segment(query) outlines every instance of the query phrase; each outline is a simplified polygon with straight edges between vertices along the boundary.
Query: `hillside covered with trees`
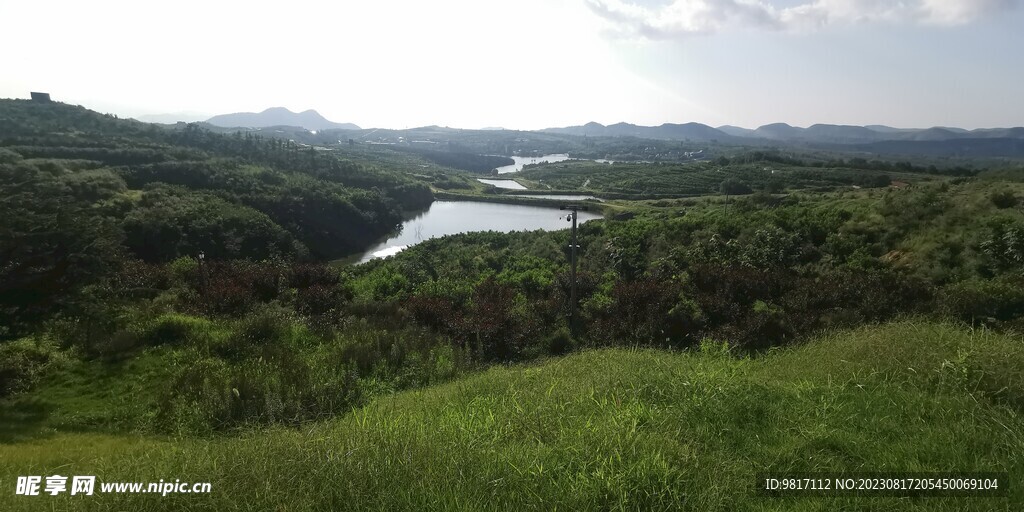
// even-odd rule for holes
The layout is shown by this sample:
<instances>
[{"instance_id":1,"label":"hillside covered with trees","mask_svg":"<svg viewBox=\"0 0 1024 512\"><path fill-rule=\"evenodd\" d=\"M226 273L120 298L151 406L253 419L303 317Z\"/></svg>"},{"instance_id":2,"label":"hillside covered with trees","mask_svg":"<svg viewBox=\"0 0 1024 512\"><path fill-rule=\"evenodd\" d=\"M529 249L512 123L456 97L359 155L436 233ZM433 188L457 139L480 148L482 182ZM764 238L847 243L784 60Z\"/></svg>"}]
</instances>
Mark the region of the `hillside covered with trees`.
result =
<instances>
[{"instance_id":1,"label":"hillside covered with trees","mask_svg":"<svg viewBox=\"0 0 1024 512\"><path fill-rule=\"evenodd\" d=\"M620 191L630 198L601 205L607 216L579 227L578 325L570 327L568 231L476 232L428 240L390 257L355 266L336 262L395 229L404 211L424 208L440 182L473 183L462 170L428 166L407 152L369 160L364 149L328 151L251 133L217 134L193 125L162 127L97 114L80 107L2 99L0 119L0 472L51 471L73 453L106 478L216 477L219 493L187 504L230 509L289 507L288 476L308 471L307 487L342 482L298 507L351 502L370 508L415 508L435 501L471 508L487 496L509 506L549 508L671 508L679 499L701 509L751 508L751 492L741 487L758 471L821 471L868 467L905 471L988 470L1020 476L1024 370L1019 334L1024 328L1024 170L1014 165L986 171L853 161L765 170L765 155L746 161L646 167L575 162L530 168L523 176L576 188L584 178L603 191ZM115 496L90 506L132 509L174 506L136 496ZM666 188L703 197L658 198ZM950 511L970 508L951 500L936 502ZM738 194L723 189L728 180L748 188ZM712 474L727 478L710 487Z\"/></svg>"},{"instance_id":2,"label":"hillside covered with trees","mask_svg":"<svg viewBox=\"0 0 1024 512\"><path fill-rule=\"evenodd\" d=\"M74 300L75 294L98 282L126 262L166 263L180 257L197 258L201 252L210 260L322 260L354 252L398 225L403 209L421 209L433 200L428 186L392 172L370 168L285 141L250 135L221 136L191 125L176 130L115 118L64 104L5 100L0 103L0 181L3 192L0 215L6 221L0 242L5 263L0 280L0 306L10 320L4 327L8 336Z\"/></svg>"}]
</instances>

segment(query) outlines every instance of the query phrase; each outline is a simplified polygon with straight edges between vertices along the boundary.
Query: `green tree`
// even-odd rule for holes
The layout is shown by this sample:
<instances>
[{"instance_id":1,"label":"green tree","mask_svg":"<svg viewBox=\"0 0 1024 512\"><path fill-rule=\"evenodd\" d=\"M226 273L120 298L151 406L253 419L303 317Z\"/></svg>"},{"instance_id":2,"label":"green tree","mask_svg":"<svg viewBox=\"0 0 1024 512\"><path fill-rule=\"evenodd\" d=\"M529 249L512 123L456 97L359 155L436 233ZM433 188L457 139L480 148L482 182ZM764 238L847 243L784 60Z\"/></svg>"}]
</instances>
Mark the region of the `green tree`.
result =
<instances>
[{"instance_id":1,"label":"green tree","mask_svg":"<svg viewBox=\"0 0 1024 512\"><path fill-rule=\"evenodd\" d=\"M734 178L728 178L722 182L719 188L721 193L728 196L731 195L744 195L752 193L752 189L746 184Z\"/></svg>"},{"instance_id":2,"label":"green tree","mask_svg":"<svg viewBox=\"0 0 1024 512\"><path fill-rule=\"evenodd\" d=\"M73 301L74 294L88 283L98 280L120 261L121 234L114 221L103 217L90 204L76 201L68 184L61 180L60 169L44 171L30 163L0 164L0 248L0 315L6 320L0 328L0 337L16 336L31 325Z\"/></svg>"}]
</instances>

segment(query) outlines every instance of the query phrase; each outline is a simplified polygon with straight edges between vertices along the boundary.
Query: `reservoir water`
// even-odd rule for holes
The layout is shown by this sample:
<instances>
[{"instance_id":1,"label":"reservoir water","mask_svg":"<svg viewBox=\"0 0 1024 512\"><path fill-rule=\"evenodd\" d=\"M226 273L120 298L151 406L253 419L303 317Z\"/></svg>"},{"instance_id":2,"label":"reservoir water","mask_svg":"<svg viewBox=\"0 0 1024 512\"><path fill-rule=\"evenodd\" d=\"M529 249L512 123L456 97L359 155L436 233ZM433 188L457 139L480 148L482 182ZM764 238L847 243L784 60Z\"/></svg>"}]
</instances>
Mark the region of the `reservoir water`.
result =
<instances>
[{"instance_id":1,"label":"reservoir water","mask_svg":"<svg viewBox=\"0 0 1024 512\"><path fill-rule=\"evenodd\" d=\"M478 178L477 181L486 184L494 186L498 188L514 190L527 190L526 187L511 179L488 179Z\"/></svg>"},{"instance_id":2,"label":"reservoir water","mask_svg":"<svg viewBox=\"0 0 1024 512\"><path fill-rule=\"evenodd\" d=\"M460 233L478 231L493 231L506 232L542 229L553 230L570 228L565 212L556 208L508 204L466 201L435 201L428 209L403 222L400 232L370 248L353 261L362 263L375 258L393 255L410 246L431 238ZM578 223L600 218L600 214L582 211L578 213Z\"/></svg>"},{"instance_id":3,"label":"reservoir water","mask_svg":"<svg viewBox=\"0 0 1024 512\"><path fill-rule=\"evenodd\" d=\"M542 163L546 162L551 163L564 161L570 159L569 154L552 154L536 157L525 157L511 156L515 163L511 165L503 166L497 168L497 173L502 174L511 173L521 171L525 165Z\"/></svg>"},{"instance_id":4,"label":"reservoir water","mask_svg":"<svg viewBox=\"0 0 1024 512\"><path fill-rule=\"evenodd\" d=\"M505 194L512 197L548 199L571 201L596 200L596 201L603 202L602 200L592 195L580 195L558 194Z\"/></svg>"}]
</instances>

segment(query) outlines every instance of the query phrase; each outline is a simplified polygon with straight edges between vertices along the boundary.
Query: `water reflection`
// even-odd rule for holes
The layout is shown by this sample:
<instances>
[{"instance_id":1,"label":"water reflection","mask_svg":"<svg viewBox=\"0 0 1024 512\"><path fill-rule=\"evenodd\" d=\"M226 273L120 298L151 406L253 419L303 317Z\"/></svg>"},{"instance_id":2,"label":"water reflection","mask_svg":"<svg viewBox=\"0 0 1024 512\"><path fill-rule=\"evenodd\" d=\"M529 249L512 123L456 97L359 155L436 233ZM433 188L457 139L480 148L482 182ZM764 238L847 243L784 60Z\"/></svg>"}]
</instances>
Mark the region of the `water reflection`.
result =
<instances>
[{"instance_id":1,"label":"water reflection","mask_svg":"<svg viewBox=\"0 0 1024 512\"><path fill-rule=\"evenodd\" d=\"M478 181L482 183L494 186L498 188L513 190L527 190L526 187L513 180L508 180L486 179L478 178Z\"/></svg>"},{"instance_id":2,"label":"water reflection","mask_svg":"<svg viewBox=\"0 0 1024 512\"><path fill-rule=\"evenodd\" d=\"M559 162L571 159L568 154L551 154L537 157L521 157L515 156L511 157L515 162L514 164L500 167L497 168L497 173L502 174L511 173L521 171L525 165L537 164L546 162L551 163Z\"/></svg>"},{"instance_id":3,"label":"water reflection","mask_svg":"<svg viewBox=\"0 0 1024 512\"><path fill-rule=\"evenodd\" d=\"M460 233L478 231L494 231L507 232L542 229L547 230L555 230L568 228L565 213L557 208L511 204L464 201L435 201L429 209L404 222L399 233L375 245L360 255L356 261L362 263L377 257L384 257L396 254L407 247L431 238ZM592 219L602 218L600 214L589 212L579 212L578 222L582 223Z\"/></svg>"}]
</instances>

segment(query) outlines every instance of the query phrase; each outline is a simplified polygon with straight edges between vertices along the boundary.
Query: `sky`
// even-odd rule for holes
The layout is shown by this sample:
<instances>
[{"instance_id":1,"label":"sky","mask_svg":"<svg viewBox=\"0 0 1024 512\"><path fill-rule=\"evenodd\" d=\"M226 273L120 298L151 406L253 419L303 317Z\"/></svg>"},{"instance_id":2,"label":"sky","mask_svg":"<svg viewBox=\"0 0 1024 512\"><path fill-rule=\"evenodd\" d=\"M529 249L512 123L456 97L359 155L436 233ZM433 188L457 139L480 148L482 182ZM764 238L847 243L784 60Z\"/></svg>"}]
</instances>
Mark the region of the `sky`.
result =
<instances>
[{"instance_id":1,"label":"sky","mask_svg":"<svg viewBox=\"0 0 1024 512\"><path fill-rule=\"evenodd\" d=\"M749 127L778 122L801 126L823 123L904 127L955 126L969 128L1024 126L1024 0L510 0L236 1L0 0L0 49L0 98L27 98L30 91L48 91L54 99L128 117L175 112L193 118L280 106L296 111L314 109L333 121L355 123L363 127L406 128L431 125L471 128L535 129L597 122L651 125L692 122Z\"/></svg>"}]
</instances>

